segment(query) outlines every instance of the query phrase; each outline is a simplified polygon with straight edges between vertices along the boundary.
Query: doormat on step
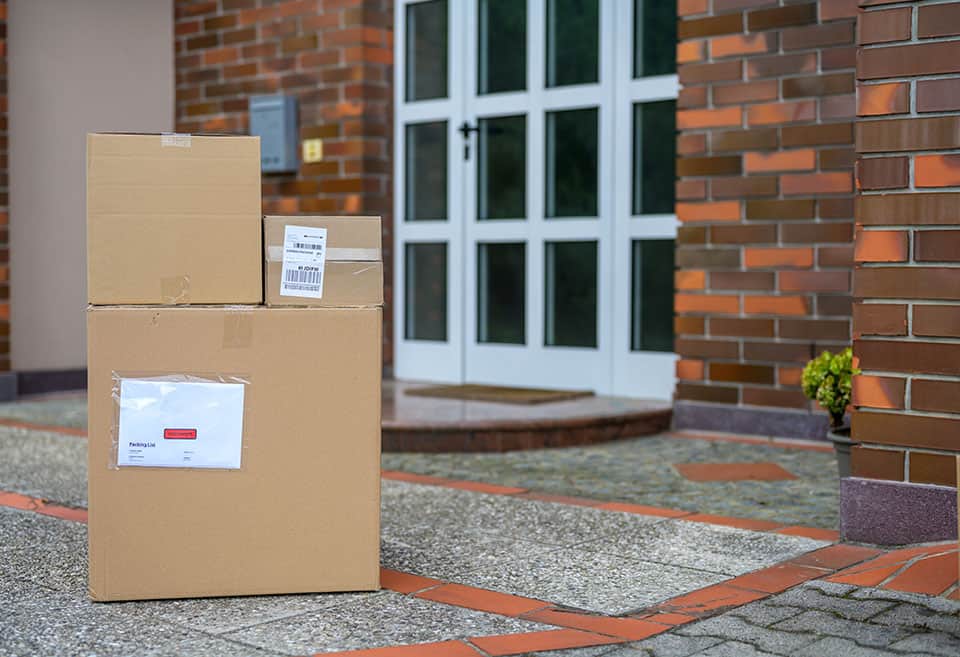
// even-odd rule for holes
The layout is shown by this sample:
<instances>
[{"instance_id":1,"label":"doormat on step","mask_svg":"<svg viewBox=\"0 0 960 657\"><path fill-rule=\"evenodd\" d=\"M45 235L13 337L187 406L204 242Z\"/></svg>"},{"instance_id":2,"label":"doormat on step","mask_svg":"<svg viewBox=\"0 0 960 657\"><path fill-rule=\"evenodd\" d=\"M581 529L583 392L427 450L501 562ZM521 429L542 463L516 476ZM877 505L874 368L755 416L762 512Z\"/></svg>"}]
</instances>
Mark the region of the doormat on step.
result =
<instances>
[{"instance_id":1,"label":"doormat on step","mask_svg":"<svg viewBox=\"0 0 960 657\"><path fill-rule=\"evenodd\" d=\"M593 391L585 390L555 390L496 386L471 384L461 385L441 385L407 389L404 394L415 396L432 397L463 400L519 404L536 404L559 401L563 401L594 396Z\"/></svg>"}]
</instances>

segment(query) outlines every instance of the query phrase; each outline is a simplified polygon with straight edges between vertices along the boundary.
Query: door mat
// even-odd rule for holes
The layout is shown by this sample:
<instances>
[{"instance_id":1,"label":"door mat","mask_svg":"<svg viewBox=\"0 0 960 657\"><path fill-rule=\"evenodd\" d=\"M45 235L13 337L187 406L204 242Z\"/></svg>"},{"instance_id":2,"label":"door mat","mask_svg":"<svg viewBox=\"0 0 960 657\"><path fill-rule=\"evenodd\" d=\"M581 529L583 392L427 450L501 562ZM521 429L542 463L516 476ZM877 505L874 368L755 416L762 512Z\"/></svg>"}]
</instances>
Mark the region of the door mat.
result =
<instances>
[{"instance_id":1,"label":"door mat","mask_svg":"<svg viewBox=\"0 0 960 657\"><path fill-rule=\"evenodd\" d=\"M440 385L409 389L405 390L406 395L476 401L518 404L526 405L569 400L594 396L593 391L585 390L555 390L496 386L471 384L461 385Z\"/></svg>"}]
</instances>

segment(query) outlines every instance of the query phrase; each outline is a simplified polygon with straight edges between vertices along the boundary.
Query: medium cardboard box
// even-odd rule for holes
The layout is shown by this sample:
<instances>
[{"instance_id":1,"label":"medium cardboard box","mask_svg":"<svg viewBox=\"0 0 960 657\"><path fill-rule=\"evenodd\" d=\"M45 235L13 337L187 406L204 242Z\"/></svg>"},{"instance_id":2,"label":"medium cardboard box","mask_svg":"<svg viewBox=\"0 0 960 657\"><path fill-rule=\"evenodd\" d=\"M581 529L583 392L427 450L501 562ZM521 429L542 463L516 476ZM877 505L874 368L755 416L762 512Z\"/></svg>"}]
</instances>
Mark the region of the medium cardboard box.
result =
<instances>
[{"instance_id":1,"label":"medium cardboard box","mask_svg":"<svg viewBox=\"0 0 960 657\"><path fill-rule=\"evenodd\" d=\"M270 306L292 306L355 307L383 304L383 269L381 245L381 218L377 217L268 216L264 218L265 303Z\"/></svg>"},{"instance_id":2,"label":"medium cardboard box","mask_svg":"<svg viewBox=\"0 0 960 657\"><path fill-rule=\"evenodd\" d=\"M88 302L97 305L126 304L230 304L259 303L262 299L260 160L258 137L137 134L89 134L87 140L87 234Z\"/></svg>"},{"instance_id":3,"label":"medium cardboard box","mask_svg":"<svg viewBox=\"0 0 960 657\"><path fill-rule=\"evenodd\" d=\"M89 307L89 593L95 601L336 591L376 590L379 586L381 308L347 308L185 307ZM239 469L129 466L120 465L170 447L177 455L174 462L198 464L211 446L208 436L235 430L240 434ZM184 404L185 385L156 384L157 377L207 383L199 387L208 400L238 385L244 389L240 406L235 395L219 406L205 409L201 404ZM164 391L153 399L136 391L134 384ZM237 419L242 405L242 428L226 426Z\"/></svg>"}]
</instances>

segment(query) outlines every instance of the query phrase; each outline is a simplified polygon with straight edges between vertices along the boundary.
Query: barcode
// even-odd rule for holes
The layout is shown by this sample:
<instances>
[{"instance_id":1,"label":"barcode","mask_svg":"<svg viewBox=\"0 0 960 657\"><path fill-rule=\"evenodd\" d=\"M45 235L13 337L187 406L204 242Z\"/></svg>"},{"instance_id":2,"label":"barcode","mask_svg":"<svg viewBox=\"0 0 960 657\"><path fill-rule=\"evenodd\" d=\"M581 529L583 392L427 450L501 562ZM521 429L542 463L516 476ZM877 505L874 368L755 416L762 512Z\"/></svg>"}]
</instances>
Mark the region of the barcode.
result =
<instances>
[{"instance_id":1,"label":"barcode","mask_svg":"<svg viewBox=\"0 0 960 657\"><path fill-rule=\"evenodd\" d=\"M287 270L285 276L285 280L289 287L295 287L288 284L295 283L305 283L311 286L319 286L323 277L320 271ZM297 287L294 289L311 289L306 287Z\"/></svg>"},{"instance_id":2,"label":"barcode","mask_svg":"<svg viewBox=\"0 0 960 657\"><path fill-rule=\"evenodd\" d=\"M318 251L323 249L323 244L317 243L294 243L294 248L301 249L316 250Z\"/></svg>"}]
</instances>

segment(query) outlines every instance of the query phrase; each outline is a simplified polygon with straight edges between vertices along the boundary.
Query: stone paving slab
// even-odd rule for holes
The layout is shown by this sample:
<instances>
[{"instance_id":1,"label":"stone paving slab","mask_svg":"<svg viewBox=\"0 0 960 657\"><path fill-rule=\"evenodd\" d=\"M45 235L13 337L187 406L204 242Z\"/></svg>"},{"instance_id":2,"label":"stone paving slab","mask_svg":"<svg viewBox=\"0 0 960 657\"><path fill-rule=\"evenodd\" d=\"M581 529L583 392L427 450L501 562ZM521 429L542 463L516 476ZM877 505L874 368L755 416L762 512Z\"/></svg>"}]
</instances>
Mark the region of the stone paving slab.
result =
<instances>
[{"instance_id":1,"label":"stone paving slab","mask_svg":"<svg viewBox=\"0 0 960 657\"><path fill-rule=\"evenodd\" d=\"M824 546L829 543L800 537L758 532L682 520L671 520L648 526L643 526L608 539L601 539L581 545L580 549L624 555L643 560L678 565L730 575L739 575L781 562Z\"/></svg>"},{"instance_id":2,"label":"stone paving slab","mask_svg":"<svg viewBox=\"0 0 960 657\"><path fill-rule=\"evenodd\" d=\"M83 597L49 589L33 583L0 577L0 609L4 610L0 624L0 657L18 657L94 655L98 657L125 657L131 655L155 657L202 657L212 655L229 655L233 657L269 657L281 654L273 650L260 649L161 622L143 623L141 619L122 613L111 605L93 603Z\"/></svg>"},{"instance_id":3,"label":"stone paving slab","mask_svg":"<svg viewBox=\"0 0 960 657\"><path fill-rule=\"evenodd\" d=\"M533 559L520 559L459 576L454 580L460 583L533 598L548 600L565 606L613 615L620 615L639 610L665 600L727 579L724 575L669 565L648 562L612 555L587 552L575 549L565 549Z\"/></svg>"},{"instance_id":4,"label":"stone paving slab","mask_svg":"<svg viewBox=\"0 0 960 657\"><path fill-rule=\"evenodd\" d=\"M476 532L444 530L430 532L429 528L419 527L414 533L395 527L385 531L381 546L381 564L389 569L447 580L456 580L464 574L486 568L494 568L512 559L528 559L560 549L555 546Z\"/></svg>"},{"instance_id":5,"label":"stone paving slab","mask_svg":"<svg viewBox=\"0 0 960 657\"><path fill-rule=\"evenodd\" d=\"M0 417L34 423L85 429L87 425L87 411L86 396L81 393L53 397L0 403Z\"/></svg>"},{"instance_id":6,"label":"stone paving slab","mask_svg":"<svg viewBox=\"0 0 960 657\"><path fill-rule=\"evenodd\" d=\"M0 426L0 484L6 490L57 501L68 506L86 507L87 503L87 447L85 438L19 428Z\"/></svg>"},{"instance_id":7,"label":"stone paving slab","mask_svg":"<svg viewBox=\"0 0 960 657\"><path fill-rule=\"evenodd\" d=\"M661 522L663 518L633 514L602 511L597 509L493 495L480 494L468 491L385 480L382 491L383 505L381 525L386 530L398 529L408 531L414 522L429 530L439 530L481 532L557 546L568 546L593 540L598 537L615 535L652 522Z\"/></svg>"},{"instance_id":8,"label":"stone paving slab","mask_svg":"<svg viewBox=\"0 0 960 657\"><path fill-rule=\"evenodd\" d=\"M524 541L515 545L524 554L483 566L475 557L467 562L467 568L444 575L450 581L523 596L545 599L575 608L611 614L624 614L721 581L728 577L772 565L829 544L812 539L590 508L385 480L383 488L383 523L388 567L405 565L418 574L436 576L415 552L398 550L394 538L406 535L435 553L445 538L467 537L467 544L475 542L474 536L494 534ZM402 523L410 518L429 518L430 526L404 527ZM543 548L543 542L565 548L552 551Z\"/></svg>"},{"instance_id":9,"label":"stone paving slab","mask_svg":"<svg viewBox=\"0 0 960 657\"><path fill-rule=\"evenodd\" d=\"M547 630L551 626L446 605L390 592L365 596L358 600L321 611L308 613L258 625L222 635L247 644L277 649L296 654L308 654L403 644L423 643L478 636L506 634Z\"/></svg>"}]
</instances>

